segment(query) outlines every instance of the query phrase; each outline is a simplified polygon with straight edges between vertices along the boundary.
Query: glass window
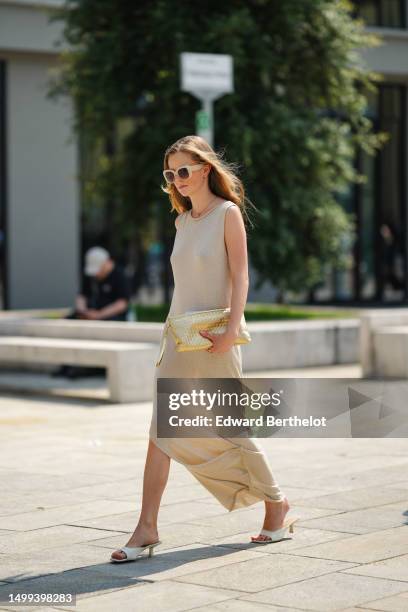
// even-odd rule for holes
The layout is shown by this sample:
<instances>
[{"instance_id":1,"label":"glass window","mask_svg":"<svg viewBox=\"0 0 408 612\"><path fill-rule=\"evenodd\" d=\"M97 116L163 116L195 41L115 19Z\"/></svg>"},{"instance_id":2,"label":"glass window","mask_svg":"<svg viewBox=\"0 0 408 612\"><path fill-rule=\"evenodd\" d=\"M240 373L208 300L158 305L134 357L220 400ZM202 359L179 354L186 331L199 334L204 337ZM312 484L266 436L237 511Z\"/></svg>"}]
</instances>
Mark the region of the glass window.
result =
<instances>
[{"instance_id":1,"label":"glass window","mask_svg":"<svg viewBox=\"0 0 408 612\"><path fill-rule=\"evenodd\" d=\"M404 0L355 0L354 4L356 9L356 15L364 20L368 26L375 26L395 28L405 28L406 26Z\"/></svg>"},{"instance_id":2,"label":"glass window","mask_svg":"<svg viewBox=\"0 0 408 612\"><path fill-rule=\"evenodd\" d=\"M405 250L407 235L406 227L405 192L404 186L406 162L406 125L405 114L407 91L406 86L388 83L380 85L378 92L368 94L366 114L372 120L377 131L386 131L389 135L389 140L375 157L369 156L363 151L359 151L356 158L356 167L367 178L363 184L351 185L349 191L339 199L347 212L352 212L356 215L357 235L353 244L345 245L345 252L348 253L353 263L349 270L331 270L323 284L314 293L313 297L316 302L329 300L342 301L356 300L362 302L402 303L406 301L405 288L405 280L408 266Z\"/></svg>"},{"instance_id":3,"label":"glass window","mask_svg":"<svg viewBox=\"0 0 408 612\"><path fill-rule=\"evenodd\" d=\"M405 89L397 85L383 85L380 89L381 129L389 134L390 139L380 152L379 159L379 193L380 203L378 213L378 234L379 259L378 266L379 286L383 299L388 300L403 298L405 267L405 257L404 253L405 235L403 179L405 163L405 143L403 114L405 106Z\"/></svg>"},{"instance_id":4,"label":"glass window","mask_svg":"<svg viewBox=\"0 0 408 612\"><path fill-rule=\"evenodd\" d=\"M379 25L378 21L377 4L376 0L361 0L355 2L357 16L361 18L365 21L366 25L373 26Z\"/></svg>"},{"instance_id":5,"label":"glass window","mask_svg":"<svg viewBox=\"0 0 408 612\"><path fill-rule=\"evenodd\" d=\"M368 155L364 152L361 152L360 165L360 170L366 177L366 182L358 190L360 202L359 209L359 249L360 253L358 265L358 270L360 286L360 297L363 299L375 299L377 287L376 280L375 257L375 233L376 201L376 159Z\"/></svg>"}]
</instances>

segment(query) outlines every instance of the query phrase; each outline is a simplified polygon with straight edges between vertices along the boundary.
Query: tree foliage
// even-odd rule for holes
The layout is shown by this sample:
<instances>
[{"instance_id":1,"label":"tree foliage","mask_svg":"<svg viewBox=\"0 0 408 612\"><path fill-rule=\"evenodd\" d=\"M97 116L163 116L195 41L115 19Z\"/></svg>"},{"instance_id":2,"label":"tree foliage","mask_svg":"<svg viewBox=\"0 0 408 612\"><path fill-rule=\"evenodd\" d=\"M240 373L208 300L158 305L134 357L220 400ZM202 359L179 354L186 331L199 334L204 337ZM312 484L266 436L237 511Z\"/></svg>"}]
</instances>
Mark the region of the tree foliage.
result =
<instances>
[{"instance_id":1,"label":"tree foliage","mask_svg":"<svg viewBox=\"0 0 408 612\"><path fill-rule=\"evenodd\" d=\"M166 196L160 190L163 153L167 146L181 136L195 132L194 117L200 102L180 90L179 57L182 51L232 54L234 61L235 92L218 100L215 105L215 149L225 149L227 160L239 162L247 193L257 209L247 240L251 261L258 273L260 284L267 279L282 290L302 291L320 281L326 264L344 265L342 244L352 236L353 222L338 202L338 196L354 181L361 180L352 165L357 146L373 154L383 138L372 133L372 126L366 115L366 92L374 87L375 75L369 73L360 59L359 48L375 44L375 39L364 33L362 24L351 17L351 5L343 0L207 0L205 4L180 0L176 3L163 0L128 2L124 0L68 0L54 18L65 20L64 37L70 48L62 54L63 68L52 86L51 95L68 94L74 97L77 110L75 127L96 142L104 141L110 125L116 135L124 120L130 128L111 158L102 151L85 202L91 207L107 193L114 202L114 224L117 235L132 236L131 227L143 228L158 211L168 217L169 228L174 232L173 221L168 215Z\"/></svg>"}]
</instances>

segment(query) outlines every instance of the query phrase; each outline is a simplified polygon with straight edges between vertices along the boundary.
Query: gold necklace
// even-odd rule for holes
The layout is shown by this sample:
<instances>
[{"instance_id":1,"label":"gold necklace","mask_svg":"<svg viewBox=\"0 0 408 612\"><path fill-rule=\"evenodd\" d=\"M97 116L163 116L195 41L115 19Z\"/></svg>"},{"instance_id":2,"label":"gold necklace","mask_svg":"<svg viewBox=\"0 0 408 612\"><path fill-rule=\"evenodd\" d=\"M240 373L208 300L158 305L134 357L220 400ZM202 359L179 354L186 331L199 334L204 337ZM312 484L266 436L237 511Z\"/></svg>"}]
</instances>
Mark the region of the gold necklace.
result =
<instances>
[{"instance_id":1,"label":"gold necklace","mask_svg":"<svg viewBox=\"0 0 408 612\"><path fill-rule=\"evenodd\" d=\"M209 207L210 205L218 199L218 195L214 200L210 201L210 203L199 213L197 217L191 217L194 219L200 218L203 214Z\"/></svg>"}]
</instances>

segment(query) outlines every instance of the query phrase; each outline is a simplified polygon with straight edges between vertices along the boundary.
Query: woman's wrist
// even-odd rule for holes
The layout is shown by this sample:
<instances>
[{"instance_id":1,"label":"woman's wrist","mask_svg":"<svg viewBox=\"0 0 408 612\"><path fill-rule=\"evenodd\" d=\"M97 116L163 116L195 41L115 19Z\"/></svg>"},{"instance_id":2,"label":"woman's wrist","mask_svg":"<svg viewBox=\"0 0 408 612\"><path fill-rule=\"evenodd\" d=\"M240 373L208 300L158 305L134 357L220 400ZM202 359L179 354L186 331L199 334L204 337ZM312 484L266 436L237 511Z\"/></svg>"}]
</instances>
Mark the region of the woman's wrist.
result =
<instances>
[{"instance_id":1,"label":"woman's wrist","mask_svg":"<svg viewBox=\"0 0 408 612\"><path fill-rule=\"evenodd\" d=\"M239 327L237 328L231 327L227 327L226 332L225 332L227 336L232 338L235 339L238 335L239 331Z\"/></svg>"}]
</instances>

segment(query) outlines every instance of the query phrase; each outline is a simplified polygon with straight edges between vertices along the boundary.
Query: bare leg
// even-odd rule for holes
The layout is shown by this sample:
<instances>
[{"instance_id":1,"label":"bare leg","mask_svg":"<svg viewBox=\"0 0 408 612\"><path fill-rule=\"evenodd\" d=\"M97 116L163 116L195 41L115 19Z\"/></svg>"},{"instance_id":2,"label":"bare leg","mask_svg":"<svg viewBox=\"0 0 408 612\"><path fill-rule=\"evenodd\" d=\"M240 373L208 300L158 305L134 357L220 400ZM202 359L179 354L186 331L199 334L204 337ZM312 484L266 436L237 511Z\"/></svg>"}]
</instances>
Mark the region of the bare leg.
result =
<instances>
[{"instance_id":1,"label":"bare leg","mask_svg":"<svg viewBox=\"0 0 408 612\"><path fill-rule=\"evenodd\" d=\"M159 509L162 495L168 479L170 464L170 457L161 450L150 439L147 453L144 473L142 506L138 523L134 532L125 546L136 547L156 542L158 538L157 522ZM123 559L127 555L121 551L114 551L111 556L116 559Z\"/></svg>"},{"instance_id":2,"label":"bare leg","mask_svg":"<svg viewBox=\"0 0 408 612\"><path fill-rule=\"evenodd\" d=\"M286 513L288 512L290 508L289 503L286 496L282 502L265 502L265 516L264 520L263 529L269 530L273 531L282 527ZM257 537L252 536L252 541L261 541L269 538L268 536L262 535L255 536Z\"/></svg>"}]
</instances>

